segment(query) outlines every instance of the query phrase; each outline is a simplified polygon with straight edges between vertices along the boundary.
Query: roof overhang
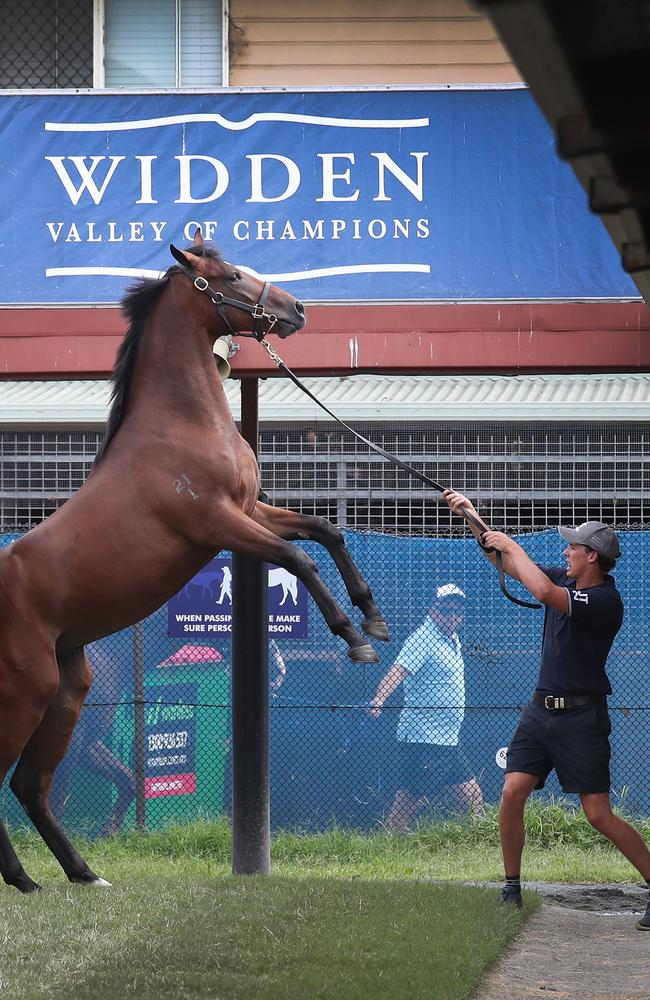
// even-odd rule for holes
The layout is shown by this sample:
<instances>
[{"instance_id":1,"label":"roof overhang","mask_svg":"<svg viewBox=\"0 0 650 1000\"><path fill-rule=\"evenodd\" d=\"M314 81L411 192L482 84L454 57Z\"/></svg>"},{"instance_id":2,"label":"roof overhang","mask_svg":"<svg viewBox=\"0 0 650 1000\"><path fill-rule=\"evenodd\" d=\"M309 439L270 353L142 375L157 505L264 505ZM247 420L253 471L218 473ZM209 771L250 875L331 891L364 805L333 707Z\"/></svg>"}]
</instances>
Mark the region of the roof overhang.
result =
<instances>
[{"instance_id":1,"label":"roof overhang","mask_svg":"<svg viewBox=\"0 0 650 1000\"><path fill-rule=\"evenodd\" d=\"M650 119L647 96L650 91L650 16L646 0L504 0L473 0L489 18L554 131L560 157L569 161L588 195L590 208L601 217L620 252L623 269L629 272L646 302L650 304Z\"/></svg>"},{"instance_id":2,"label":"roof overhang","mask_svg":"<svg viewBox=\"0 0 650 1000\"><path fill-rule=\"evenodd\" d=\"M305 378L305 385L343 421L388 423L403 422L474 422L485 423L522 421L647 423L647 401L650 396L650 374L560 375L532 376L419 376L358 375L344 378ZM46 381L0 382L0 427L15 429L38 428L104 427L110 407L111 382L105 381ZM311 424L332 419L288 379L273 379L260 382L259 417L263 423ZM240 418L241 392L237 380L229 380L223 385L235 420Z\"/></svg>"}]
</instances>

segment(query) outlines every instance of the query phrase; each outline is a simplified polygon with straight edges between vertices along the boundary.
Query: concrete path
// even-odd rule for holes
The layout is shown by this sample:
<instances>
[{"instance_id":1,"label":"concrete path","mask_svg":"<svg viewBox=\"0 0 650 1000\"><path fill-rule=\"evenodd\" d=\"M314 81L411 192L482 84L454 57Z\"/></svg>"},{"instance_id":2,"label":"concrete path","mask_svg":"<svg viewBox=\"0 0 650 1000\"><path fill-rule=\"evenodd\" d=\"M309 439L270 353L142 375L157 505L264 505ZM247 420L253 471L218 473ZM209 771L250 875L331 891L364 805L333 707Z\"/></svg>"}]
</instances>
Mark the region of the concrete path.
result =
<instances>
[{"instance_id":1,"label":"concrete path","mask_svg":"<svg viewBox=\"0 0 650 1000\"><path fill-rule=\"evenodd\" d=\"M535 889L544 895L542 907L530 919L521 935L493 968L475 994L475 1000L529 1000L534 997L560 1000L650 1000L650 932L637 931L634 925L647 903L647 890L640 886L600 885L571 886L527 883L523 891Z\"/></svg>"}]
</instances>

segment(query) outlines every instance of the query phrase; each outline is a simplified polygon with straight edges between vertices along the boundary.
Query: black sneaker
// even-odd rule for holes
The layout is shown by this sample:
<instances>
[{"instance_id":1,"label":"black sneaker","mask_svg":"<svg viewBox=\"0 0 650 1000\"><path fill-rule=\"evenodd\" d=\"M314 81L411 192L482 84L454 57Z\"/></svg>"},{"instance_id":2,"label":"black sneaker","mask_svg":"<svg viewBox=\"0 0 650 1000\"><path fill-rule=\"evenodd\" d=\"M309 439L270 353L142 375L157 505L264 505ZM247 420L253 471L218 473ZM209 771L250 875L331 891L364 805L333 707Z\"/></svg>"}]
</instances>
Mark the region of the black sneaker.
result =
<instances>
[{"instance_id":1,"label":"black sneaker","mask_svg":"<svg viewBox=\"0 0 650 1000\"><path fill-rule=\"evenodd\" d=\"M650 898L645 913L640 920L636 922L636 929L650 931Z\"/></svg>"},{"instance_id":2,"label":"black sneaker","mask_svg":"<svg viewBox=\"0 0 650 1000\"><path fill-rule=\"evenodd\" d=\"M519 909L523 909L523 901L521 891L515 888L506 885L501 891L501 904L513 906Z\"/></svg>"}]
</instances>

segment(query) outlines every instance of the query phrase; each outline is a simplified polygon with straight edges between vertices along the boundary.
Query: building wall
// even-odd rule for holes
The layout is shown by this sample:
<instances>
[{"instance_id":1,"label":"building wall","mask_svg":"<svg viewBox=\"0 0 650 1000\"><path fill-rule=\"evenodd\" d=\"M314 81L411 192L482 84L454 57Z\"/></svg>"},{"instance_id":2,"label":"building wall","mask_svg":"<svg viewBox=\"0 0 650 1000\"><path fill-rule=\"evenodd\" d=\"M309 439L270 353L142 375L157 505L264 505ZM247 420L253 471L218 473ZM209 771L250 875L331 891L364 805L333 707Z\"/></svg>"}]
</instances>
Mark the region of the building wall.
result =
<instances>
[{"instance_id":1,"label":"building wall","mask_svg":"<svg viewBox=\"0 0 650 1000\"><path fill-rule=\"evenodd\" d=\"M378 4L369 0L332 0L324 7L307 0L269 0L263 5L257 0L230 0L230 86L354 86L378 84L422 85L449 84L499 84L517 82L521 79L487 19L462 0L392 0Z\"/></svg>"}]
</instances>

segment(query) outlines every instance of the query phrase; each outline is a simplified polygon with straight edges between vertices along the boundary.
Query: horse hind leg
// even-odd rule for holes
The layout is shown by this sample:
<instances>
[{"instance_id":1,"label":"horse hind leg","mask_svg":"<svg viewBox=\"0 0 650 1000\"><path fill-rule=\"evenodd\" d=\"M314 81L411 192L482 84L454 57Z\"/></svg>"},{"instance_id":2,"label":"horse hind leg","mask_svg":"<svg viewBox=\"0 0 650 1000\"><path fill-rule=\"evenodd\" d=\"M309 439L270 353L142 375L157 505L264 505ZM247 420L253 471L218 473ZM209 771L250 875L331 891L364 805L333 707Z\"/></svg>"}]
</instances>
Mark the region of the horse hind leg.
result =
<instances>
[{"instance_id":1,"label":"horse hind leg","mask_svg":"<svg viewBox=\"0 0 650 1000\"><path fill-rule=\"evenodd\" d=\"M16 888L23 894L28 894L40 890L41 886L32 879L25 871L15 852L4 826L0 822L0 872L5 883Z\"/></svg>"},{"instance_id":2,"label":"horse hind leg","mask_svg":"<svg viewBox=\"0 0 650 1000\"><path fill-rule=\"evenodd\" d=\"M40 722L22 752L10 783L11 788L35 827L71 882L108 887L110 883L96 875L70 842L49 808L49 794L53 775L65 754L92 679L92 671L83 650L79 649L58 657L60 678L58 692L48 706Z\"/></svg>"},{"instance_id":3,"label":"horse hind leg","mask_svg":"<svg viewBox=\"0 0 650 1000\"><path fill-rule=\"evenodd\" d=\"M25 871L15 851L3 824L0 821L0 874L7 885L17 888L20 892L26 894L36 891L41 888ZM13 762L11 759L3 768L0 774L0 787L1 789L7 771ZM3 734L7 732L6 724L0 711L0 724Z\"/></svg>"},{"instance_id":4,"label":"horse hind leg","mask_svg":"<svg viewBox=\"0 0 650 1000\"><path fill-rule=\"evenodd\" d=\"M0 674L7 683L5 689L11 688L11 678L18 678L20 687L6 693L0 708L0 789L9 770L19 756L32 734L38 726L48 703L58 688L58 673L51 652L42 670L36 669L39 660L35 657L31 661L34 667L29 673L4 660L0 665ZM15 852L4 826L0 822L0 874L7 885L12 886L25 894L39 890L40 886L25 871ZM28 677L32 684L28 685Z\"/></svg>"},{"instance_id":5,"label":"horse hind leg","mask_svg":"<svg viewBox=\"0 0 650 1000\"><path fill-rule=\"evenodd\" d=\"M0 821L0 873L4 882L9 886L13 886L25 895L40 890L41 886L27 874L15 851L4 826ZM0 789L4 782L0 779Z\"/></svg>"},{"instance_id":6,"label":"horse hind leg","mask_svg":"<svg viewBox=\"0 0 650 1000\"><path fill-rule=\"evenodd\" d=\"M273 507L258 501L252 515L254 519L282 538L289 541L304 540L313 540L327 549L338 569L352 603L361 610L364 617L361 627L366 634L381 641L389 641L390 636L387 624L380 610L376 604L369 586L362 576L347 550L342 530L325 518Z\"/></svg>"}]
</instances>

